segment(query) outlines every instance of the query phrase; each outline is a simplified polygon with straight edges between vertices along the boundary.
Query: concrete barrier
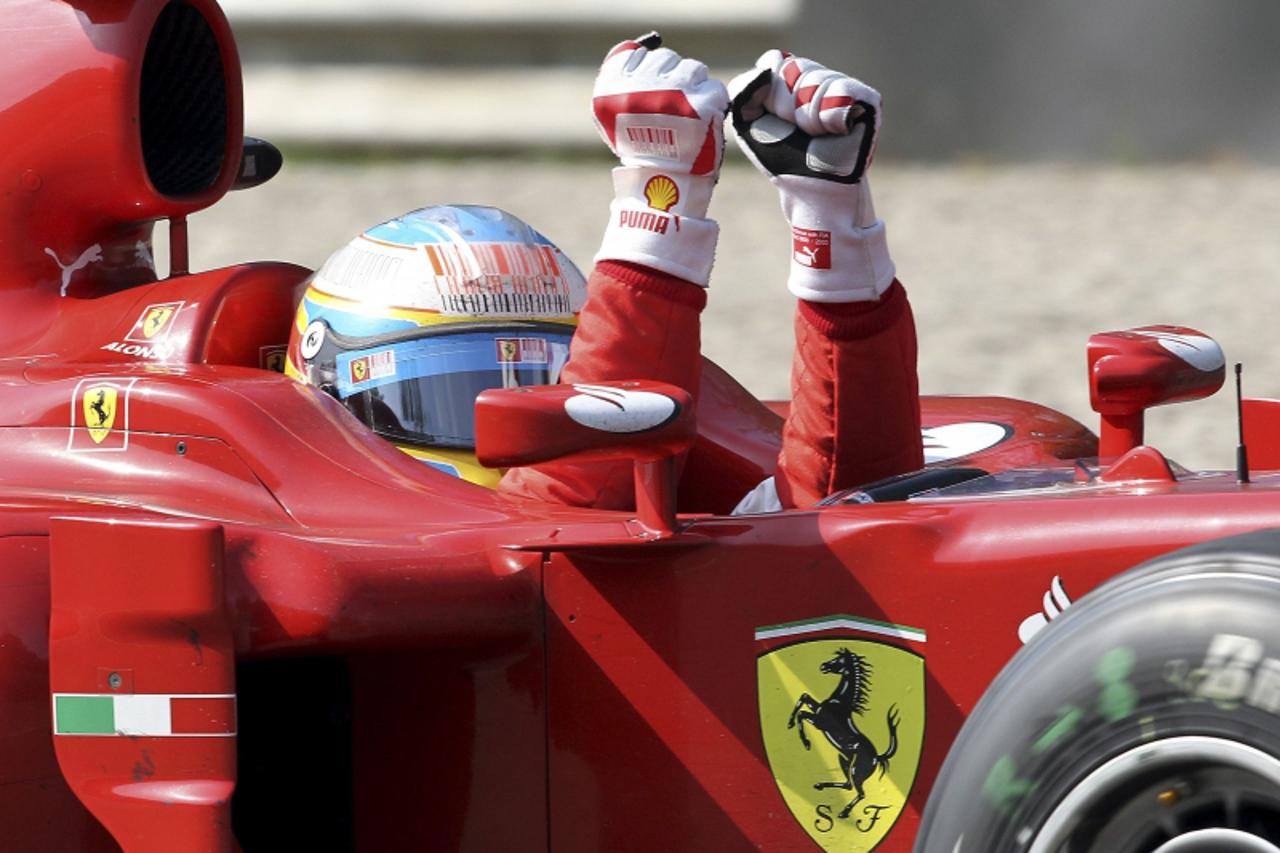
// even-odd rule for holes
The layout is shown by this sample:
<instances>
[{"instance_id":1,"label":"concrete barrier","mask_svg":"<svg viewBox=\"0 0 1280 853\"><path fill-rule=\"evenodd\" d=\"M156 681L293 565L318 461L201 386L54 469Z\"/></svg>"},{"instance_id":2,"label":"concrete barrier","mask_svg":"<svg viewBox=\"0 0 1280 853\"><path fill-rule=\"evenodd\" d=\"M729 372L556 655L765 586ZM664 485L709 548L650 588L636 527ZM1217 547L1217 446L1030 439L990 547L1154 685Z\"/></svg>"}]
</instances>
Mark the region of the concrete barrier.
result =
<instances>
[{"instance_id":1,"label":"concrete barrier","mask_svg":"<svg viewBox=\"0 0 1280 853\"><path fill-rule=\"evenodd\" d=\"M399 0L360 3L349 0L313 0L305 5L287 0L223 0L245 59L246 113L248 131L284 144L427 149L581 148L598 144L589 115L590 88L600 59L610 44L658 28L673 48L733 74L762 51L783 41L802 0L703 1L653 0L602 4L588 0L544 0L535 4L498 0L478 0L449 4Z\"/></svg>"},{"instance_id":2,"label":"concrete barrier","mask_svg":"<svg viewBox=\"0 0 1280 853\"><path fill-rule=\"evenodd\" d=\"M285 142L349 145L538 147L569 148L596 144L584 109L595 67L608 44L654 27L680 52L698 57L726 77L748 64L764 49L783 44L864 78L884 91L889 129L879 150L885 159L1088 160L1131 162L1204 158L1280 160L1280 63L1272 35L1280 28L1280 5L1271 0L1130 0L1022 1L960 0L944 4L874 0L628 0L604 4L587 0L472 0L449 4L402 0L310 0L224 0L245 56L250 128ZM496 118L508 102L518 114Z\"/></svg>"}]
</instances>

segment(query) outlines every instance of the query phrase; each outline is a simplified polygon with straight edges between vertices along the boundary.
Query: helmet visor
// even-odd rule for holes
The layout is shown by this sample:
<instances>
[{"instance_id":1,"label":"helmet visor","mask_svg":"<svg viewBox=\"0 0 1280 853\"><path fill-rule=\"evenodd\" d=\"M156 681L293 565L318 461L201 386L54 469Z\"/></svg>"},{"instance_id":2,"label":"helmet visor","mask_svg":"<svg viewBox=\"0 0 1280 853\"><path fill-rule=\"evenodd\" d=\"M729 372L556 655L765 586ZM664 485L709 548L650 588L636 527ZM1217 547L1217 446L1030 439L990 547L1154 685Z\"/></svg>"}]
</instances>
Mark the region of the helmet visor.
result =
<instances>
[{"instance_id":1,"label":"helmet visor","mask_svg":"<svg viewBox=\"0 0 1280 853\"><path fill-rule=\"evenodd\" d=\"M438 447L475 448L474 404L477 394L488 389L557 383L568 357L571 331L556 332L530 329L438 334L409 341L339 353L336 366L338 396L356 416L381 435L399 442Z\"/></svg>"}]
</instances>

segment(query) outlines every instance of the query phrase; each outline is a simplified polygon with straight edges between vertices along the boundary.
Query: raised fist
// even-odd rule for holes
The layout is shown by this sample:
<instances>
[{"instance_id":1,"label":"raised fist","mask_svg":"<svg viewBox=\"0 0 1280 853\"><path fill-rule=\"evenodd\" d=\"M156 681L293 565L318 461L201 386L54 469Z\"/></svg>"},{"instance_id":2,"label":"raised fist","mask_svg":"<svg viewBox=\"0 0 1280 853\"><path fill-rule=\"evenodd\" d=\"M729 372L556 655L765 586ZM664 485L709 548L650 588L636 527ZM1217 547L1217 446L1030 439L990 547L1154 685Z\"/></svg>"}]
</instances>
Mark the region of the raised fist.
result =
<instances>
[{"instance_id":1,"label":"raised fist","mask_svg":"<svg viewBox=\"0 0 1280 853\"><path fill-rule=\"evenodd\" d=\"M624 166L640 166L684 174L713 176L718 172L723 152L723 122L729 103L724 84L708 76L705 64L660 47L661 39L656 32L617 44L607 55L597 77L593 94L593 110L598 131Z\"/></svg>"},{"instance_id":2,"label":"raised fist","mask_svg":"<svg viewBox=\"0 0 1280 853\"><path fill-rule=\"evenodd\" d=\"M610 222L595 260L628 260L705 287L709 279L719 227L706 216L723 155L723 123L729 100L724 84L708 77L705 65L661 47L657 32L618 44L607 55L596 80L592 107L599 132L622 164L612 172L615 191Z\"/></svg>"},{"instance_id":3,"label":"raised fist","mask_svg":"<svg viewBox=\"0 0 1280 853\"><path fill-rule=\"evenodd\" d=\"M877 91L858 80L825 67L816 62L773 49L762 55L753 69L734 78L730 85L734 128L748 155L761 169L772 176L785 174L817 177L848 183L860 181L873 157L880 124L881 97Z\"/></svg>"},{"instance_id":4,"label":"raised fist","mask_svg":"<svg viewBox=\"0 0 1280 853\"><path fill-rule=\"evenodd\" d=\"M778 187L783 212L792 230L792 260L788 286L797 297L817 303L876 300L894 281L895 269L888 251L883 222L877 220L868 183L864 178L875 151L881 116L881 95L866 84L812 61L773 49L761 56L755 67L730 81L732 122L737 139L746 156Z\"/></svg>"}]
</instances>

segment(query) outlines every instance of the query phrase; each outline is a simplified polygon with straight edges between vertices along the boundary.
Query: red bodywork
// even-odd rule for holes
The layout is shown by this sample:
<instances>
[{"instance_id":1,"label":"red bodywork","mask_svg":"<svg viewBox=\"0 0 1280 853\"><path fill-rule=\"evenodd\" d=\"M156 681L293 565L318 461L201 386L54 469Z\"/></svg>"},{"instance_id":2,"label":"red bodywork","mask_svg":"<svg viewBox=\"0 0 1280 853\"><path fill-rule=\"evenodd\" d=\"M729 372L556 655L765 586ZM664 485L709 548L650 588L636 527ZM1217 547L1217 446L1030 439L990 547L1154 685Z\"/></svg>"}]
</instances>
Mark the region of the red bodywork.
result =
<instances>
[{"instance_id":1,"label":"red bodywork","mask_svg":"<svg viewBox=\"0 0 1280 853\"><path fill-rule=\"evenodd\" d=\"M912 626L891 643L924 658L922 751L910 794L878 851L906 851L938 769L961 722L1019 643L1018 630L1058 577L1073 598L1147 558L1192 543L1277 523L1280 478L1259 472L1246 487L1227 476L1169 478L1148 450L1112 475L1057 489L827 507L752 517L722 515L773 468L781 417L707 363L694 440L679 487L680 519L662 534L631 514L516 503L420 464L369 432L330 397L266 370L288 340L296 287L308 271L290 265L258 263L158 280L146 260L153 221L181 218L216 201L233 182L241 151L239 71L229 31L213 0L189 0L214 38L224 80L223 160L198 189L161 193L138 127L147 123L145 56L166 0L19 0L0 36L0 181L0 529L0 834L8 851L353 849L364 850L802 850L818 848L783 801L763 743L756 670L766 628L840 616L844 624L812 636L866 639L865 625ZM1001 471L1097 455L1094 436L1067 417L1028 403L995 398L926 398L926 429L969 421L1002 425L999 444L950 462ZM1249 429L1261 467L1279 467L1275 406L1251 401ZM70 711L79 698L108 698L115 730L53 734L54 726L92 728ZM125 726L125 713L160 700L166 711ZM654 488L649 520L662 520L662 488Z\"/></svg>"}]
</instances>

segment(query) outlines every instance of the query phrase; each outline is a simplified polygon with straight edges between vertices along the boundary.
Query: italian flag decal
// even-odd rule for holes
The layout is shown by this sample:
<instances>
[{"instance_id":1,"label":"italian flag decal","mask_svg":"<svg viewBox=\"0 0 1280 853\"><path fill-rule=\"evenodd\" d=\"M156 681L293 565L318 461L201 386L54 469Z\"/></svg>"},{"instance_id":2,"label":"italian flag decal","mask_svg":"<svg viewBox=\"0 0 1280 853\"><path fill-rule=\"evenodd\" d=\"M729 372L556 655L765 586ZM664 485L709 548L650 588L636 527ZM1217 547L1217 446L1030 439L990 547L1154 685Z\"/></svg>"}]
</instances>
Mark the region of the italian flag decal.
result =
<instances>
[{"instance_id":1,"label":"italian flag decal","mask_svg":"<svg viewBox=\"0 0 1280 853\"><path fill-rule=\"evenodd\" d=\"M55 735L192 737L231 737L236 735L235 694L53 694L53 726Z\"/></svg>"},{"instance_id":2,"label":"italian flag decal","mask_svg":"<svg viewBox=\"0 0 1280 853\"><path fill-rule=\"evenodd\" d=\"M880 635L922 643L926 642L926 632L919 628L891 623L878 620L840 614L757 628L754 636L757 641L797 636L828 631L848 630Z\"/></svg>"}]
</instances>

